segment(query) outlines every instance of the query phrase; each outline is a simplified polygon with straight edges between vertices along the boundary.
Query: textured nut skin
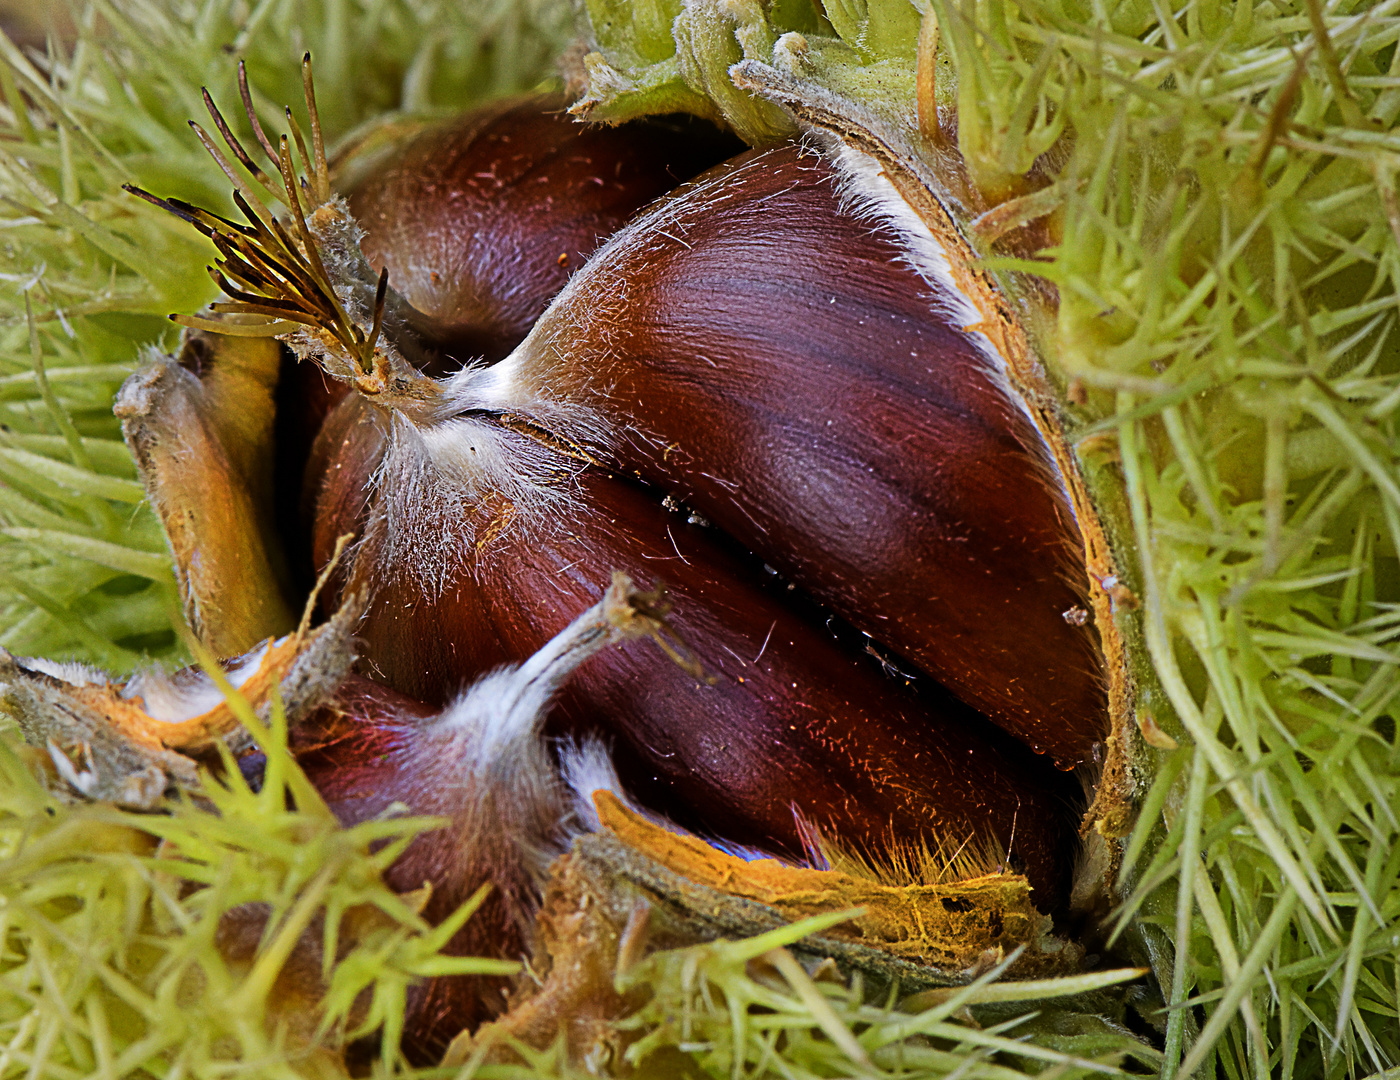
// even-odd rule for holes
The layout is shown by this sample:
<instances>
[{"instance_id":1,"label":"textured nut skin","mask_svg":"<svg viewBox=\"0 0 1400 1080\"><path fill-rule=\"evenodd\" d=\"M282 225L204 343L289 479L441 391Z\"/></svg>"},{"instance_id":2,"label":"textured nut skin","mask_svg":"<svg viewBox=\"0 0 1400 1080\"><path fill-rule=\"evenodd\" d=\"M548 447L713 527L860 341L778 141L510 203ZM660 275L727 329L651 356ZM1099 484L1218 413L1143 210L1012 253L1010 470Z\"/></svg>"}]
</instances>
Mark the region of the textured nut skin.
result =
<instances>
[{"instance_id":1,"label":"textured nut skin","mask_svg":"<svg viewBox=\"0 0 1400 1080\"><path fill-rule=\"evenodd\" d=\"M847 191L839 171L815 152L792 145L739 156L666 197L615 237L571 282L515 353L495 368L456 377L459 405L513 411L587 444L602 460L669 490L874 639L904 654L1002 727L1068 769L1087 761L1106 732L1106 703L1094 627L1069 625L1063 615L1083 601L1071 582L1082 545L1075 521L1034 429L994 375L987 342L953 319L967 303L950 280L916 272L898 237Z\"/></svg>"},{"instance_id":2,"label":"textured nut skin","mask_svg":"<svg viewBox=\"0 0 1400 1080\"><path fill-rule=\"evenodd\" d=\"M555 294L603 241L645 204L736 151L735 141L702 122L685 119L651 121L615 127L584 127L563 112L563 99L545 98L490 106L417 133L374 166L354 178L346 193L353 214L366 231L361 247L375 270L387 265L393 286L426 318L419 326L431 345L443 349L442 368L450 371L470 359L498 360L515 346Z\"/></svg>"},{"instance_id":3,"label":"textured nut skin","mask_svg":"<svg viewBox=\"0 0 1400 1080\"><path fill-rule=\"evenodd\" d=\"M1028 752L959 702L936 694L913 695L866 657L853 656L793 608L753 563L734 554L707 529L688 524L636 484L559 457L557 482L575 496L575 511L550 528L520 526L502 499L463 508L457 566L430 590L386 564L376 540L387 500L369 492L389 440L373 407L349 400L329 420L312 463L325 462L315 517L317 563L328 560L335 538L348 531L371 537L360 550L351 580L381 581L360 632L374 678L416 699L436 704L482 671L532 655L620 569L640 581L665 580L674 603L673 626L715 682L705 686L646 643L631 643L594 660L564 689L550 725L555 733L601 730L616 740L616 761L623 780L637 797L703 834L800 854L804 844L792 810L859 847L882 850L893 839L960 841L988 829L1014 851L1047 907L1062 893L1071 793ZM509 430L497 434L520 456L546 452L524 436Z\"/></svg>"}]
</instances>

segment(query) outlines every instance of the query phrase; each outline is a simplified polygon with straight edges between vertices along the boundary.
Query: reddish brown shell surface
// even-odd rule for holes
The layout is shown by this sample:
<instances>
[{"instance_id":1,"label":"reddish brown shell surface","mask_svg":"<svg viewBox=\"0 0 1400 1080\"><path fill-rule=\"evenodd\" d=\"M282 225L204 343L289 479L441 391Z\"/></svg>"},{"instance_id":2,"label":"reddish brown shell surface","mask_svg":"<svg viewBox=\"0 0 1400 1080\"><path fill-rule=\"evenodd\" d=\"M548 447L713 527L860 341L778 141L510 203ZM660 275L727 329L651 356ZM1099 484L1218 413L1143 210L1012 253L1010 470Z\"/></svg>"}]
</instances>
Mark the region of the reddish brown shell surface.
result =
<instances>
[{"instance_id":1,"label":"reddish brown shell surface","mask_svg":"<svg viewBox=\"0 0 1400 1080\"><path fill-rule=\"evenodd\" d=\"M531 877L512 864L508 842L491 851L464 846L453 826L461 791L416 765L413 746L421 729L437 711L360 676L351 675L330 703L305 719L292 731L292 746L297 759L339 820L348 825L371 819L398 801L415 813L447 817L447 827L419 835L385 874L394 889L407 894L431 884L431 892L421 913L433 925L445 920L485 882L495 886L477 911L443 948L446 955L519 957L529 949L524 920L533 906L532 897L520 893ZM405 1007L405 1047L416 1063L434 1064L454 1036L495 1016L502 1006L509 979L453 976L416 981L409 989Z\"/></svg>"},{"instance_id":2,"label":"reddish brown shell surface","mask_svg":"<svg viewBox=\"0 0 1400 1080\"><path fill-rule=\"evenodd\" d=\"M616 467L671 491L875 640L904 654L966 701L1065 769L1086 762L1106 730L1106 706L1094 629L1066 622L1083 597L1069 584L1081 538L1033 426L997 382L985 348L953 318L965 302L949 282L913 270L909 251L849 194L843 199L836 170L812 151L791 146L741 155L660 201L603 249L561 295L481 395L483 405L523 412L545 427L584 404L609 431L589 446Z\"/></svg>"},{"instance_id":3,"label":"reddish brown shell surface","mask_svg":"<svg viewBox=\"0 0 1400 1080\"><path fill-rule=\"evenodd\" d=\"M562 98L491 105L418 132L373 164L360 168L344 193L365 233L361 248L376 271L387 266L393 287L426 318L418 325L429 345L442 349L441 370L452 370L471 359L499 360L523 337L550 300L599 245L645 204L736 151L736 142L708 124L685 117L664 118L614 127L585 127L566 115Z\"/></svg>"},{"instance_id":4,"label":"reddish brown shell surface","mask_svg":"<svg viewBox=\"0 0 1400 1080\"><path fill-rule=\"evenodd\" d=\"M640 486L560 457L556 471L574 498L572 511L553 527L533 529L512 520L507 503L487 500L463 510L461 564L439 591L376 559L375 539L383 506L370 483L387 439L373 407L347 400L328 423L313 461L326 463L315 514L317 564L327 562L337 536L350 532L370 537L355 567L356 579L380 583L359 633L374 677L422 702L440 703L471 679L504 662L524 660L598 596L615 569L642 581L664 579L670 591L677 633L715 681L705 686L645 642L632 643L591 660L567 686L550 726L556 732L602 731L615 740L621 777L638 798L706 835L801 854L802 840L794 811L849 843L875 851L896 842L961 841L988 829L1012 850L1048 905L1060 895L1066 877L1061 852L1070 835L1071 791L1028 753L964 705L936 691L915 696L866 657L854 656L787 602L755 565L730 551L710 530L688 524ZM500 432L522 457L543 450L521 434Z\"/></svg>"}]
</instances>

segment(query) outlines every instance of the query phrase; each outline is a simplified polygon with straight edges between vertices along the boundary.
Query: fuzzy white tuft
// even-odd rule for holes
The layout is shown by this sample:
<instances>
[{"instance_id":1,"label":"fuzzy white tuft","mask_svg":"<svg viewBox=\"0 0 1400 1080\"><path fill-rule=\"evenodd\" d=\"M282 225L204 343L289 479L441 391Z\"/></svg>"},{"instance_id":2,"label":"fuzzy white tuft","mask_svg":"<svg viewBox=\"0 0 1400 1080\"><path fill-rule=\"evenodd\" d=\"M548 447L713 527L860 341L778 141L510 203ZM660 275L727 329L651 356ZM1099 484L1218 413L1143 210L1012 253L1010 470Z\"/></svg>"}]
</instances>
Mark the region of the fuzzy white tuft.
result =
<instances>
[{"instance_id":1,"label":"fuzzy white tuft","mask_svg":"<svg viewBox=\"0 0 1400 1080\"><path fill-rule=\"evenodd\" d=\"M122 688L122 697L129 700L140 699L144 710L152 719L168 723L180 723L204 714L223 702L224 694L203 670L196 668L186 668L172 674L151 670L137 673ZM238 690L259 668L273 643L270 639L230 662L225 669L225 676L232 687Z\"/></svg>"},{"instance_id":2,"label":"fuzzy white tuft","mask_svg":"<svg viewBox=\"0 0 1400 1080\"><path fill-rule=\"evenodd\" d=\"M144 712L154 720L167 723L180 723L204 714L219 705L224 699L223 694L206 673L197 668L185 668L172 674L155 669L137 672L120 688L123 699L140 701ZM26 669L49 676L72 686L111 685L112 679L105 673L86 664L57 662L40 658L26 658L18 662ZM266 641L254 649L228 663L224 674L233 688L238 689L257 671L273 643Z\"/></svg>"},{"instance_id":3,"label":"fuzzy white tuft","mask_svg":"<svg viewBox=\"0 0 1400 1080\"><path fill-rule=\"evenodd\" d=\"M517 907L529 908L528 895L541 884L549 863L567 844L567 803L540 729L556 685L542 684L520 668L508 668L486 675L426 726L403 765L433 779L437 805L414 808L452 816L461 852L493 869L491 874Z\"/></svg>"},{"instance_id":4,"label":"fuzzy white tuft","mask_svg":"<svg viewBox=\"0 0 1400 1080\"><path fill-rule=\"evenodd\" d=\"M468 416L422 424L396 412L385 415L386 447L371 482L375 496L373 513L359 548L372 559L376 588L408 579L428 598L437 598L457 575L480 572L494 555L489 539L508 528L515 539L548 536L584 513L568 473L561 471L562 456L494 423Z\"/></svg>"},{"instance_id":5,"label":"fuzzy white tuft","mask_svg":"<svg viewBox=\"0 0 1400 1080\"><path fill-rule=\"evenodd\" d=\"M467 871L474 879L494 879L519 919L526 919L549 864L576 832L569 799L543 735L543 723L554 697L576 668L607 645L649 632L649 621L632 607L636 593L626 575L618 575L601 601L583 613L521 665L498 669L480 680L436 717L426 722L413 740L403 767L424 778L423 795L414 810L451 816L456 830L455 849L476 868Z\"/></svg>"},{"instance_id":6,"label":"fuzzy white tuft","mask_svg":"<svg viewBox=\"0 0 1400 1080\"><path fill-rule=\"evenodd\" d=\"M101 685L108 683L110 678L103 672L92 666L76 662L63 662L34 657L16 659L24 669L44 674L74 686Z\"/></svg>"},{"instance_id":7,"label":"fuzzy white tuft","mask_svg":"<svg viewBox=\"0 0 1400 1080\"><path fill-rule=\"evenodd\" d=\"M631 811L668 828L675 828L637 804L625 789L617 773L609 749L603 741L595 737L588 737L579 742L567 740L558 745L559 766L564 785L573 799L573 815L581 832L596 832L602 827L593 797L597 791L608 791Z\"/></svg>"},{"instance_id":8,"label":"fuzzy white tuft","mask_svg":"<svg viewBox=\"0 0 1400 1080\"><path fill-rule=\"evenodd\" d=\"M750 861L778 858L763 850L693 833L676 824L669 819L638 804L626 790L617 773L608 747L597 737L588 737L580 742L564 741L559 746L559 767L564 786L572 800L573 817L580 832L596 832L602 828L593 797L599 791L608 791L631 812L653 824L681 836L694 837L722 852Z\"/></svg>"}]
</instances>

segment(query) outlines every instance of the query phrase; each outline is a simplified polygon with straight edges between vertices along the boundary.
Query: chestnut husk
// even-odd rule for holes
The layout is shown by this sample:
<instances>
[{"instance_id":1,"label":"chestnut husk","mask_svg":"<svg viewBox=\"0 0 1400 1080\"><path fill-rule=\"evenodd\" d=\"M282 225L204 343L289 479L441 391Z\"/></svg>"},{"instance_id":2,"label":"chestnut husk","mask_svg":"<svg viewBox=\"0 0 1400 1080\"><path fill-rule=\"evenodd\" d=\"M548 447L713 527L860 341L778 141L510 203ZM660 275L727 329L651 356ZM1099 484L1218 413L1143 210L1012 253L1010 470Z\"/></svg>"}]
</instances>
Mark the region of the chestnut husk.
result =
<instances>
[{"instance_id":1,"label":"chestnut husk","mask_svg":"<svg viewBox=\"0 0 1400 1080\"><path fill-rule=\"evenodd\" d=\"M599 469L586 444L555 435L548 426L512 415L454 418L440 410L442 395L418 373L413 373L391 356L382 362L376 350L373 370L363 375L351 374L352 381L375 402L368 408L385 418L380 435L386 430L435 444L425 453L421 444L386 471L374 438L361 438L376 423L357 417L354 424L328 423L322 435L327 437L327 452L314 454L308 476L313 493L321 475L332 478L329 503L317 508L317 515L332 532L342 524L363 520L370 526L354 563L354 580L378 589L382 597L390 589L407 587L392 598L410 609L423 599L438 600L461 567L474 557L472 548L489 549L506 537L538 544L538 535L515 520L519 513L528 518L540 508L527 504L537 495L541 504L577 502L576 495L566 490L571 480L581 489L605 481L618 484L618 479ZM521 506L520 490L491 490L490 484L478 485L473 494L484 497L475 508L478 518L470 528L453 533L461 550L444 552L421 544L414 550L411 533L418 523L409 518L408 531L386 547L382 527L376 535L376 526L388 521L393 529L406 524L392 520L394 504L403 507L421 494L410 484L393 493L394 480L430 479L434 455L444 448L443 438L459 434L465 419L467 428L475 424L493 450L514 446L515 467L524 462L528 490ZM1063 841L1068 839L1068 800L1053 794L1048 804L1037 795L1037 804L1046 807L1047 814L1032 813L1034 835L1030 845L1033 851L1047 834L1061 857L1057 860L1047 855L1047 870L1052 876L1039 883L1042 888L1053 887L1062 900ZM456 526L465 521L459 499L456 514L440 515L441 506L428 505L427 521L433 528L446 522ZM898 843L899 836L860 834L857 824L855 841L876 848ZM469 490L448 484L443 492L421 492L430 500L447 495L447 502ZM302 355L316 355L316 345L303 336L292 341ZM1011 803L1003 799L999 832L1012 844L1012 831L1006 829L1005 810ZM428 565L420 568L399 557L407 553L426 556ZM372 505L367 497L365 480L373 473L377 489ZM645 512L633 506L623 516L631 522L647 517ZM566 561L557 559L549 571L572 570ZM819 824L834 825L839 838L844 823L839 819L824 822L818 817ZM880 752L895 765L904 766L897 753ZM367 339L361 334L357 341L374 349L375 338L372 332ZM661 513L654 496L644 494L653 513ZM430 611L421 626L430 633L433 615ZM652 551L660 550L659 530L655 532ZM470 438L453 452L473 449ZM351 269L352 282L369 278ZM324 216L318 210L316 228L324 228ZM1011 810L1012 830L1016 829L1017 811ZM473 674L482 669L474 662L466 673ZM617 490L639 492L628 483ZM994 776L986 791L997 790ZM379 328L379 307L375 313L375 329ZM980 801L986 802L986 792L980 792ZM668 553L653 558L673 558ZM381 279L380 297L385 296ZM1052 783L1042 776L1042 784Z\"/></svg>"},{"instance_id":2,"label":"chestnut husk","mask_svg":"<svg viewBox=\"0 0 1400 1080\"><path fill-rule=\"evenodd\" d=\"M217 657L236 656L264 638L279 636L295 625L295 589L274 509L275 469L274 404L281 366L281 347L267 339L226 337L195 332L189 335L176 359L155 361L123 386L114 409L172 551L185 619L190 628Z\"/></svg>"}]
</instances>

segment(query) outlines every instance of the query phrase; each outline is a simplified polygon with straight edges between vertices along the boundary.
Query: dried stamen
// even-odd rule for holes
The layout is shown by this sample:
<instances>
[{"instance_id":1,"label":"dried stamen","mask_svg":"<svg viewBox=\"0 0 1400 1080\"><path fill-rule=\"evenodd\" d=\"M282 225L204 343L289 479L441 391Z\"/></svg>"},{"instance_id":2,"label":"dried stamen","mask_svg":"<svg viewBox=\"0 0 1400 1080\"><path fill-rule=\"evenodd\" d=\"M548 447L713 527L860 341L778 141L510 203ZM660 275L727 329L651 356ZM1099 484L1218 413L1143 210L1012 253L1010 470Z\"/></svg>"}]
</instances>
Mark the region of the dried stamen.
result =
<instances>
[{"instance_id":1,"label":"dried stamen","mask_svg":"<svg viewBox=\"0 0 1400 1080\"><path fill-rule=\"evenodd\" d=\"M189 125L206 150L234 185L236 190L243 194L252 205L262 208L262 200L236 171L204 129L194 121L190 121ZM268 187L268 193L274 193L274 188Z\"/></svg>"},{"instance_id":2,"label":"dried stamen","mask_svg":"<svg viewBox=\"0 0 1400 1080\"><path fill-rule=\"evenodd\" d=\"M225 121L206 88L201 88L204 103L221 136L243 166L274 198L279 196L273 187L271 179L252 159L246 152Z\"/></svg>"},{"instance_id":3,"label":"dried stamen","mask_svg":"<svg viewBox=\"0 0 1400 1080\"><path fill-rule=\"evenodd\" d=\"M325 202L330 198L329 173L325 151L324 140L315 97L310 55L309 51L303 55L302 69L304 96L308 106L308 115L311 128L315 167L308 169L316 184L316 196L319 202Z\"/></svg>"},{"instance_id":4,"label":"dried stamen","mask_svg":"<svg viewBox=\"0 0 1400 1080\"><path fill-rule=\"evenodd\" d=\"M235 302L210 305L215 312L261 315L271 320L282 320L330 331L368 370L372 366L357 354L367 344L362 333L350 323L335 297L318 257L315 266L310 266L275 219L270 230L239 192L234 193L235 203L252 224L250 228L179 200L165 200L129 184L125 190L183 219L212 241L224 258L208 269L214 281ZM299 222L311 252L316 252L303 218ZM174 322L194 326L187 316L171 315ZM199 319L198 326L203 329L212 321Z\"/></svg>"},{"instance_id":5,"label":"dried stamen","mask_svg":"<svg viewBox=\"0 0 1400 1080\"><path fill-rule=\"evenodd\" d=\"M297 181L287 136L282 135L279 145L279 164L285 188L289 197L289 203L308 266L312 269L316 282L324 288L330 289L330 280L306 221L297 192ZM337 302L334 308L336 314L344 324L349 325Z\"/></svg>"},{"instance_id":6,"label":"dried stamen","mask_svg":"<svg viewBox=\"0 0 1400 1080\"><path fill-rule=\"evenodd\" d=\"M203 97L216 129L233 157L231 161L204 129L192 121L191 128L234 186L232 199L248 224L232 221L177 199L164 199L127 184L126 190L186 221L212 242L220 255L207 271L226 297L208 306L217 318L172 314L169 318L185 327L240 336L290 336L298 350L308 353L332 375L352 381L360 392L396 407L437 400L436 385L403 362L394 349L379 350L388 298L387 270L377 276L369 333L351 317L341 299L347 289L362 303L367 302L372 272L353 246L354 223L343 206L333 204L325 147L308 54L304 55L302 75L311 132L309 145L290 109L285 111L290 131L273 144L257 118L243 63L238 68L239 94L258 146L276 166L271 172L261 167L239 140L207 91ZM323 260L317 236L339 257L334 278ZM286 207L291 220L279 220L255 186ZM293 141L304 171L299 176L292 150Z\"/></svg>"},{"instance_id":7,"label":"dried stamen","mask_svg":"<svg viewBox=\"0 0 1400 1080\"><path fill-rule=\"evenodd\" d=\"M241 100L257 140L271 162L276 164L277 156L272 144L266 135L256 115L246 75L246 67L244 61L240 60L238 64L238 82Z\"/></svg>"},{"instance_id":8,"label":"dried stamen","mask_svg":"<svg viewBox=\"0 0 1400 1080\"><path fill-rule=\"evenodd\" d=\"M286 107L285 114L288 128L295 142L304 172L309 175L314 176L315 170L298 123L292 113L290 107ZM305 179L300 179L300 187L310 196L316 193L307 186ZM282 139L285 143L285 135Z\"/></svg>"},{"instance_id":9,"label":"dried stamen","mask_svg":"<svg viewBox=\"0 0 1400 1080\"><path fill-rule=\"evenodd\" d=\"M243 335L260 333L282 335L301 325L325 332L345 351L360 375L383 381L375 349L382 331L387 291L387 270L380 275L375 296L372 327L368 335L350 318L339 299L306 219L307 210L330 200L331 194L324 144L308 53L303 59L303 82L311 128L310 151L289 108L286 113L291 132L274 147L257 118L242 61L238 74L240 97L259 146L275 164L280 185L254 161L232 130L206 90L203 97L218 132L234 158L269 196L286 204L295 226L295 241L199 123L191 122L191 127L219 167L234 184L233 201L249 223L243 225L177 199L164 199L129 184L126 190L186 221L213 242L221 257L208 272L229 300L209 305L215 313L265 319L265 326L172 314L171 318L182 325ZM298 177L290 148L294 138L307 177Z\"/></svg>"}]
</instances>

